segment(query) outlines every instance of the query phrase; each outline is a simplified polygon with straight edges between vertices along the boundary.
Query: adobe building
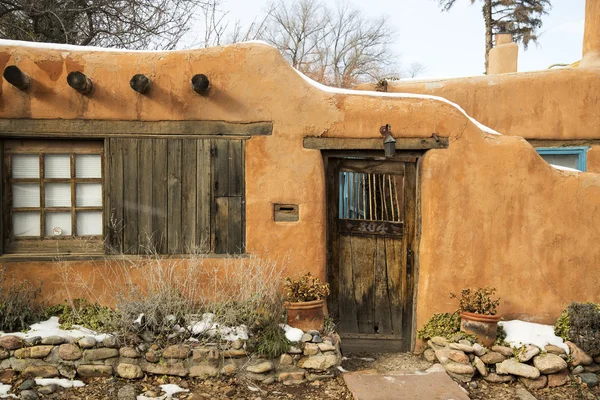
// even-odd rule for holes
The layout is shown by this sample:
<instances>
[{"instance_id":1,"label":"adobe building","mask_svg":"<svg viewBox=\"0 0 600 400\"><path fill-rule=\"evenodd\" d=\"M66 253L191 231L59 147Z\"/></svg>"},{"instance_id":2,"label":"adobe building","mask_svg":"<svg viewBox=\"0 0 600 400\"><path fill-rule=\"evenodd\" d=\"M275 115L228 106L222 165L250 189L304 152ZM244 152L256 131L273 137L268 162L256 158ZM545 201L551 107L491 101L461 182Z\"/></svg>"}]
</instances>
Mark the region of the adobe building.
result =
<instances>
[{"instance_id":1,"label":"adobe building","mask_svg":"<svg viewBox=\"0 0 600 400\"><path fill-rule=\"evenodd\" d=\"M600 228L600 175L556 168L545 162L527 140L596 140L599 73L594 64L555 71L476 78L437 85L436 93L459 103L467 112L445 98L415 94L338 90L321 86L291 69L275 48L255 42L193 51L137 52L0 41L0 70L10 72L2 81L0 96L0 137L2 144L2 264L19 279L43 280L42 296L52 303L67 298L54 269L57 256L90 280L121 254L143 268L145 249L153 246L161 256L182 259L205 253L207 265L229 262L231 256L287 257L287 274L294 276L308 271L330 282L333 290L328 302L329 313L340 319L339 329L346 343L403 350L415 347L415 333L434 313L457 309L449 294L468 287L495 286L502 301L499 312L506 318L552 323L570 301L600 301ZM593 148L588 153L588 171L600 165ZM428 85L424 83L413 86L416 93ZM586 40L600 41L587 30ZM591 0L587 7L597 7L600 2Z\"/></svg>"}]
</instances>

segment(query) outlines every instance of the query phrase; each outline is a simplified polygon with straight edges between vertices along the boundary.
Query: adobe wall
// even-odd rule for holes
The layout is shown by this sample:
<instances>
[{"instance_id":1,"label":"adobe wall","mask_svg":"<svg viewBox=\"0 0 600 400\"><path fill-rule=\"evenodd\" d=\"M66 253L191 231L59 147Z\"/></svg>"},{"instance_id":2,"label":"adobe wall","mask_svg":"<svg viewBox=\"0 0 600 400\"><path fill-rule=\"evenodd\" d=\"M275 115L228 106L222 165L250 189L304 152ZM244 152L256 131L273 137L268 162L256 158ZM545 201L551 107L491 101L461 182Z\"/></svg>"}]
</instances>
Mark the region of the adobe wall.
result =
<instances>
[{"instance_id":1,"label":"adobe wall","mask_svg":"<svg viewBox=\"0 0 600 400\"><path fill-rule=\"evenodd\" d=\"M0 69L15 62L36 81L29 92L20 92L3 80L0 95L0 118L72 118L127 120L224 120L232 122L273 121L273 135L249 139L246 152L247 252L267 256L289 255L288 272L309 271L325 278L326 235L323 166L320 151L303 149L302 141L305 136L379 138L379 126L390 123L395 137L430 137L432 133L451 138L449 149L429 151L421 164L422 232L420 243L417 312L417 326L421 326L433 313L453 309L448 292L476 286L494 285L503 299L502 314L549 323L570 300L600 301L599 278L593 272L600 261L600 234L594 216L600 213L600 177L594 174L560 172L547 165L523 139L482 133L458 108L435 99L393 97L389 94L346 93L338 94L324 92L306 82L288 66L275 49L261 44L246 44L184 52L154 53L131 53L36 49L0 43ZM567 119L566 106L580 130L590 136L599 117L596 113L585 115L576 106L587 102L564 93L564 101L553 100L540 89L546 86L533 79L522 95L534 102L525 112L540 117L529 124L534 135L541 135L540 126L555 126L557 134L565 132L547 108L551 105ZM60 302L62 293L50 262L6 262L7 269L20 277L44 280L44 295ZM93 78L97 89L86 99L65 84L66 74L78 68ZM300 204L300 221L293 223L274 223L272 216L274 202ZM566 71L554 75L558 81L571 76L574 91L593 103L595 86L581 81L574 72ZM129 89L128 81L135 73L147 73L155 87L147 98ZM198 72L209 76L214 89L206 99L190 90L189 78ZM498 95L495 117L509 114L516 105L503 103L502 86L487 94ZM93 278L102 264L70 260L68 264ZM513 129L508 116L501 127ZM475 79L473 86L488 85ZM473 108L486 107L474 101ZM226 262L217 258L209 262Z\"/></svg>"}]
</instances>

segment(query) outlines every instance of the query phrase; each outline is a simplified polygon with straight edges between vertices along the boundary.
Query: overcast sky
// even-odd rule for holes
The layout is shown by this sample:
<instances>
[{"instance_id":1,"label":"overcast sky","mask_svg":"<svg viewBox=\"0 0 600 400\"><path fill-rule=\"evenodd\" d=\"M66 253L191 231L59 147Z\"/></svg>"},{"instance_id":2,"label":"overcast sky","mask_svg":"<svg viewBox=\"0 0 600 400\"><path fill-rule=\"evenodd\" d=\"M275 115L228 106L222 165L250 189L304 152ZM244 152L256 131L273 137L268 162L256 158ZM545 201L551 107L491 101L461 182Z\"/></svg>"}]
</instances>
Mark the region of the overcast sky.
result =
<instances>
[{"instance_id":1,"label":"overcast sky","mask_svg":"<svg viewBox=\"0 0 600 400\"><path fill-rule=\"evenodd\" d=\"M418 62L426 66L426 72L420 75L421 78L435 78L480 75L483 70L485 45L484 40L484 24L479 0L472 6L469 0L458 0L450 12L441 12L437 0L349 0L353 4L362 10L366 15L376 17L384 13L389 16L390 27L397 32L392 50L398 54L401 65L407 66L414 62ZM520 49L518 71L526 71L544 69L555 63L573 63L581 58L584 18L585 0L552 0L553 7L543 21L539 43L531 45L527 51ZM269 0L224 0L223 8L230 11L229 19L249 23L264 12ZM329 4L334 5L336 0L324 0Z\"/></svg>"}]
</instances>

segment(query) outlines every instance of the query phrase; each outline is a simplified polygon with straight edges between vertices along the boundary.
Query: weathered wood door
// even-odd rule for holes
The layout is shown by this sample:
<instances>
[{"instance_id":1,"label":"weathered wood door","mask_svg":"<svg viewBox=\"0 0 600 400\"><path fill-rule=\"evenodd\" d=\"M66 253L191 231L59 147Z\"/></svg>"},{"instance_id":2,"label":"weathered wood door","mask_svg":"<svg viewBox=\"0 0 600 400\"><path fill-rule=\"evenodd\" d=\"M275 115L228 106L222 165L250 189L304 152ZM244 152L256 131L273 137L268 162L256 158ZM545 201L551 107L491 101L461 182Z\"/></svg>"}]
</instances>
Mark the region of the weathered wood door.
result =
<instances>
[{"instance_id":1,"label":"weathered wood door","mask_svg":"<svg viewBox=\"0 0 600 400\"><path fill-rule=\"evenodd\" d=\"M344 348L353 351L410 351L413 328L414 250L416 203L416 162L382 161L336 158L327 158L328 211L328 278L332 288L329 304L330 313L339 319L339 328Z\"/></svg>"}]
</instances>

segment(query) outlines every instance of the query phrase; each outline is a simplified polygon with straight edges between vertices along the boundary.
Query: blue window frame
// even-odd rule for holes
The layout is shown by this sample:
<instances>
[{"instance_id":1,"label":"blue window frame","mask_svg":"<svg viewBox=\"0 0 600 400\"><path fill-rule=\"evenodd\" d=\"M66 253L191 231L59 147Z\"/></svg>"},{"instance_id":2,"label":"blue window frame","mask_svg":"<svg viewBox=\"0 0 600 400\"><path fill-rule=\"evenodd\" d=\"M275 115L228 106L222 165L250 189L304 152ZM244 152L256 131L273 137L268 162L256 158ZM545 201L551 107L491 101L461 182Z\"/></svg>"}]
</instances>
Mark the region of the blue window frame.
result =
<instances>
[{"instance_id":1,"label":"blue window frame","mask_svg":"<svg viewBox=\"0 0 600 400\"><path fill-rule=\"evenodd\" d=\"M577 169L585 172L586 170L587 159L586 159L588 147L583 146L581 147L571 147L549 148L536 148L536 150L548 163Z\"/></svg>"}]
</instances>

